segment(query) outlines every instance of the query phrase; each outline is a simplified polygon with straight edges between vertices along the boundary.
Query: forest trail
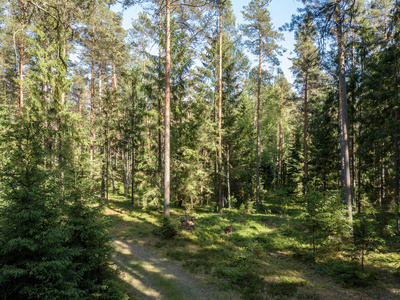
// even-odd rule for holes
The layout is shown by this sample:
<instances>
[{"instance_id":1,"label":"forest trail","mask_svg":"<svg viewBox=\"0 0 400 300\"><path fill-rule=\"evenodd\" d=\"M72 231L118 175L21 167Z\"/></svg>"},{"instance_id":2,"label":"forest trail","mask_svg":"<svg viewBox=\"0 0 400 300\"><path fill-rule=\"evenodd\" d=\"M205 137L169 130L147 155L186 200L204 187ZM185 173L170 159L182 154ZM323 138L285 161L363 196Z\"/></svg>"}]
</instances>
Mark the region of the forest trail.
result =
<instances>
[{"instance_id":1,"label":"forest trail","mask_svg":"<svg viewBox=\"0 0 400 300\"><path fill-rule=\"evenodd\" d=\"M118 270L123 285L130 299L171 299L175 300L200 299L240 299L244 296L233 289L223 290L212 281L212 277L203 273L192 273L183 266L184 261L177 261L166 258L161 245L146 232L149 227L148 221L141 217L141 213L136 213L134 218L130 217L131 214L123 209L112 206L106 209L105 214L111 220L109 229L115 251L114 264ZM278 251L269 253L271 275L267 279L272 284L276 282L276 286L279 286L279 280L294 276L304 283L294 295L283 298L288 299L302 299L306 296L311 299L341 299L345 300L362 299L400 299L397 289L380 288L376 291L373 286L368 289L346 289L335 283L331 279L316 273L306 265L288 258L284 253ZM135 230L136 234L132 236L132 230ZM272 293L271 298L275 298Z\"/></svg>"},{"instance_id":2,"label":"forest trail","mask_svg":"<svg viewBox=\"0 0 400 300\"><path fill-rule=\"evenodd\" d=\"M124 281L126 286L130 286L130 299L172 299L176 300L185 299L240 299L240 297L232 291L221 291L215 284L207 283L206 279L200 275L191 273L183 268L180 263L166 258L156 251L145 245L141 245L140 241L136 241L119 237L115 231L111 230L113 245L115 252L114 263L120 273L120 278ZM116 211L108 210L105 214L119 214Z\"/></svg>"},{"instance_id":3,"label":"forest trail","mask_svg":"<svg viewBox=\"0 0 400 300\"><path fill-rule=\"evenodd\" d=\"M154 250L147 247L136 244L132 241L128 241L118 238L113 238L113 245L116 251L114 262L120 271L120 276L124 281L132 286L131 292L139 299L217 299L240 299L228 291L219 291L216 287L211 284L206 282L183 269L179 264L161 256Z\"/></svg>"}]
</instances>

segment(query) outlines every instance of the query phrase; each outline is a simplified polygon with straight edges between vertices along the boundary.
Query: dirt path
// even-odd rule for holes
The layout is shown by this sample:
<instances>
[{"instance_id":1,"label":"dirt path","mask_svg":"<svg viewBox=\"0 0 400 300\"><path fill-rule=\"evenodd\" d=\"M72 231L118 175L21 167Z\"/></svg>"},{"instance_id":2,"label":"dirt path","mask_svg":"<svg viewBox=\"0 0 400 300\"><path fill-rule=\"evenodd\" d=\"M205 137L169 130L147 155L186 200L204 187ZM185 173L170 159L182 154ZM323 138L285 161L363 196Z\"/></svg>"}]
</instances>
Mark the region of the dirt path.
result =
<instances>
[{"instance_id":1,"label":"dirt path","mask_svg":"<svg viewBox=\"0 0 400 300\"><path fill-rule=\"evenodd\" d=\"M121 278L132 287L130 292L139 299L171 299L175 300L184 299L239 299L239 297L232 292L226 291L221 291L214 285L206 282L194 274L190 273L182 268L179 263L172 261L160 256L156 251L145 246L138 245L132 241L129 241L118 238L114 238L113 243L116 253L114 262L121 272Z\"/></svg>"}]
</instances>

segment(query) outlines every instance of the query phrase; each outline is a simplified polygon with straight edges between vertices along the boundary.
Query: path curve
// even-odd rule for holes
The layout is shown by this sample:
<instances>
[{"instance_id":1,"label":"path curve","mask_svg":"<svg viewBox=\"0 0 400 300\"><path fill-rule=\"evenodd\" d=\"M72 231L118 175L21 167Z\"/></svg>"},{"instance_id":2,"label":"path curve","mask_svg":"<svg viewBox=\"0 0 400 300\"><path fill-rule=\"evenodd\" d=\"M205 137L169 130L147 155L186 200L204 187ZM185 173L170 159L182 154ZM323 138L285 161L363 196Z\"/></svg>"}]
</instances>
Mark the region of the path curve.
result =
<instances>
[{"instance_id":1,"label":"path curve","mask_svg":"<svg viewBox=\"0 0 400 300\"><path fill-rule=\"evenodd\" d=\"M133 241L115 237L113 240L113 245L116 251L114 262L121 273L121 278L132 287L132 293L140 299L148 300L153 299L169 299L173 300L186 299L213 299L240 299L237 294L232 291L221 291L215 284L207 283L203 279L187 271L177 262L169 260L161 255L156 251L148 247L137 244Z\"/></svg>"}]
</instances>

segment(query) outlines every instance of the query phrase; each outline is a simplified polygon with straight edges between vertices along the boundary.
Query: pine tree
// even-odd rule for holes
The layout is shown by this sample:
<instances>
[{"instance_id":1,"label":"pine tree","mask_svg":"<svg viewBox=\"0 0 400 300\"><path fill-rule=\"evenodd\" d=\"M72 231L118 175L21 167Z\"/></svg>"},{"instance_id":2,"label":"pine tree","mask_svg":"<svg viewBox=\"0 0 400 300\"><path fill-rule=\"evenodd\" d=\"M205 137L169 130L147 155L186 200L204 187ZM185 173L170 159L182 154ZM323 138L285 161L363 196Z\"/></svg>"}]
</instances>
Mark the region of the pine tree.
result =
<instances>
[{"instance_id":1,"label":"pine tree","mask_svg":"<svg viewBox=\"0 0 400 300\"><path fill-rule=\"evenodd\" d=\"M266 0L252 0L243 12L244 20L250 23L243 25L242 29L247 38L245 43L252 53L258 56L258 80L257 103L257 159L256 182L256 199L257 209L259 209L260 197L259 192L260 194L260 116L261 94L261 79L263 58L265 58L271 62L276 64L276 56L278 49L276 42L281 38L281 35L273 29L267 7L270 2Z\"/></svg>"},{"instance_id":2,"label":"pine tree","mask_svg":"<svg viewBox=\"0 0 400 300\"><path fill-rule=\"evenodd\" d=\"M333 4L329 1L321 1L318 6L311 2L307 2L307 10L311 12L316 23L317 30L320 30L320 34L325 37L332 33L326 29L334 27L333 35L335 39L336 47L336 52L338 59L337 66L338 74L340 111L339 113L341 156L341 176L342 186L345 202L348 208L348 219L351 224L352 220L352 194L350 170L349 128L347 107L346 72L345 32L346 28L346 13L352 13L353 6L347 0L335 0Z\"/></svg>"}]
</instances>

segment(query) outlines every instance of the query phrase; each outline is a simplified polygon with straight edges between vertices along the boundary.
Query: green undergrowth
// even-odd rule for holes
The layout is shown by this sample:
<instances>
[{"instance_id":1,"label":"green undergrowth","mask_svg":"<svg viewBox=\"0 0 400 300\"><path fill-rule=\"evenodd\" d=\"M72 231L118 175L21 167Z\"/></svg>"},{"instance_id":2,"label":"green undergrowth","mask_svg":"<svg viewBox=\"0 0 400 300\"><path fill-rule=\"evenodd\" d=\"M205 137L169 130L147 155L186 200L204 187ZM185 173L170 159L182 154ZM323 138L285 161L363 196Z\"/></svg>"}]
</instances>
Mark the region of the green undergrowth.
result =
<instances>
[{"instance_id":1,"label":"green undergrowth","mask_svg":"<svg viewBox=\"0 0 400 300\"><path fill-rule=\"evenodd\" d=\"M115 195L110 202L108 219L110 223L110 230L114 235L159 249L166 257L180 262L186 268L194 273L201 273L224 289L235 289L242 294L244 299L336 299L338 290L353 289L356 297L362 298L361 289L365 290L373 297L383 294L390 298L390 289L396 286L400 277L396 277L396 261L400 261L399 254L386 247L366 255L365 268L363 272L355 250L348 255L343 249L335 253L329 252L324 245L317 245L314 254L309 231L302 218L302 210L300 205L287 200L282 204L282 198L271 194L264 202L260 213L247 214L235 209L224 209L223 214L214 213L212 207L198 207L190 213L177 209L171 209L171 218L167 221L163 219L162 207L146 208L132 207L127 199ZM189 231L180 226L180 218L186 215L195 218L195 230ZM235 232L225 234L224 229L228 226L234 226ZM387 278L384 283L381 278Z\"/></svg>"}]
</instances>

